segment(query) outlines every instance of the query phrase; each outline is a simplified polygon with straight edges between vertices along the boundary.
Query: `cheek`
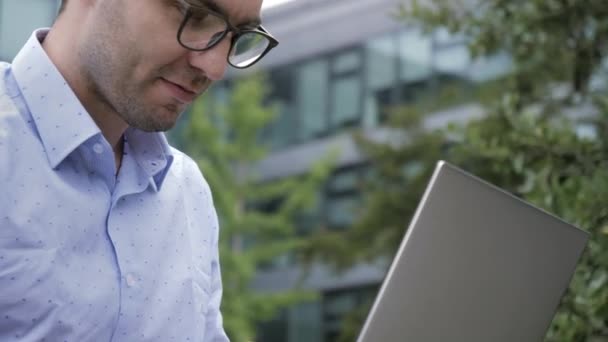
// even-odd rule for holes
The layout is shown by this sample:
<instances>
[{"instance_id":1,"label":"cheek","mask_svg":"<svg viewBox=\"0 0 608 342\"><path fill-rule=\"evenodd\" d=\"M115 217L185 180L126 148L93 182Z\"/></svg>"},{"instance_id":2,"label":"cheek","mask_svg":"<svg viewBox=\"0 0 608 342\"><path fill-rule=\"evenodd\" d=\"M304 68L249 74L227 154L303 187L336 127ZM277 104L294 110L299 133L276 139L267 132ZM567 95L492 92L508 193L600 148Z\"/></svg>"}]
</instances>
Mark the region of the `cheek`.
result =
<instances>
[{"instance_id":1,"label":"cheek","mask_svg":"<svg viewBox=\"0 0 608 342\"><path fill-rule=\"evenodd\" d=\"M139 43L138 46L133 48L131 53L132 57L131 59L134 63L134 78L141 81L155 79L161 76L172 74L172 70L177 70L179 65L182 65L185 60L185 53L181 47L177 42L176 38L171 36L167 37L161 37L157 35L158 39L147 39Z\"/></svg>"},{"instance_id":2,"label":"cheek","mask_svg":"<svg viewBox=\"0 0 608 342\"><path fill-rule=\"evenodd\" d=\"M132 20L128 24L124 34L128 33L129 46L123 47L125 57L124 62L128 64L130 79L126 79L127 82L135 83L139 91L147 91L150 87L154 88L159 77L174 74L180 70L180 66L184 66L186 52L177 41L177 33L181 19L167 14L168 9L160 8L163 1L153 2L159 6L150 5L149 0L145 0L144 6L138 9Z\"/></svg>"},{"instance_id":3,"label":"cheek","mask_svg":"<svg viewBox=\"0 0 608 342\"><path fill-rule=\"evenodd\" d=\"M170 63L185 52L177 40L177 33L181 19L177 18L165 13L168 9L159 14L154 13L150 13L151 8L143 18L136 24L130 24L134 32L133 36L137 37L135 42L139 47L139 52L142 58L150 62L150 64L163 65Z\"/></svg>"}]
</instances>

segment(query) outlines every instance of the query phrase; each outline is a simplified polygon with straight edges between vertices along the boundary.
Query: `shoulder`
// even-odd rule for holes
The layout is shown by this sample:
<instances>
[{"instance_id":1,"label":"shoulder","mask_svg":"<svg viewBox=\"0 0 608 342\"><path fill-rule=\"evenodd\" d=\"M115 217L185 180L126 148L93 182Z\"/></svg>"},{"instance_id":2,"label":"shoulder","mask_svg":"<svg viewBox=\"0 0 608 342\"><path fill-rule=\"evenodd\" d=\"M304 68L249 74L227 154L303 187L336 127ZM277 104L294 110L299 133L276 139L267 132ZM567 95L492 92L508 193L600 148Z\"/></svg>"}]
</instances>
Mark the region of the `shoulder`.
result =
<instances>
[{"instance_id":1,"label":"shoulder","mask_svg":"<svg viewBox=\"0 0 608 342\"><path fill-rule=\"evenodd\" d=\"M0 120L2 120L2 125L7 124L9 120L14 119L16 117L20 117L20 112L17 103L17 99L19 96L19 92L18 87L11 73L11 65L5 62L0 62Z\"/></svg>"},{"instance_id":2,"label":"shoulder","mask_svg":"<svg viewBox=\"0 0 608 342\"><path fill-rule=\"evenodd\" d=\"M10 64L6 62L0 61L0 77L4 78L4 74L9 70L11 66Z\"/></svg>"},{"instance_id":3,"label":"shoulder","mask_svg":"<svg viewBox=\"0 0 608 342\"><path fill-rule=\"evenodd\" d=\"M9 91L9 86L7 81L8 81L10 69L10 64L0 61L0 113L2 113L2 117L4 117L4 113L7 111L7 107L12 98L13 97Z\"/></svg>"},{"instance_id":4,"label":"shoulder","mask_svg":"<svg viewBox=\"0 0 608 342\"><path fill-rule=\"evenodd\" d=\"M193 192L201 194L207 197L211 197L211 190L208 183L195 160L183 152L171 146L171 150L173 157L173 162L171 167L172 171L182 185Z\"/></svg>"},{"instance_id":5,"label":"shoulder","mask_svg":"<svg viewBox=\"0 0 608 342\"><path fill-rule=\"evenodd\" d=\"M35 133L31 123L27 121L25 112L27 108L20 95L16 82L12 76L11 71L11 67L9 63L0 62L0 167L0 180L5 180L17 177L21 167L36 157L34 153L40 152ZM8 165L12 167L5 167Z\"/></svg>"},{"instance_id":6,"label":"shoulder","mask_svg":"<svg viewBox=\"0 0 608 342\"><path fill-rule=\"evenodd\" d=\"M4 62L0 62L0 151L0 155L6 158L9 154L8 146L17 147L23 144L21 137L27 133L26 126L17 103L17 96L15 92L16 86L14 85L10 76L10 64ZM6 160L2 160L1 165L5 165Z\"/></svg>"},{"instance_id":7,"label":"shoulder","mask_svg":"<svg viewBox=\"0 0 608 342\"><path fill-rule=\"evenodd\" d=\"M198 222L207 222L211 221L212 226L217 228L219 225L212 192L208 183L200 169L196 161L184 153L172 147L170 148L173 156L173 161L170 172L173 176L179 190L184 201L184 206L189 209L191 213L195 213L200 215ZM217 242L217 235L213 240Z\"/></svg>"}]
</instances>

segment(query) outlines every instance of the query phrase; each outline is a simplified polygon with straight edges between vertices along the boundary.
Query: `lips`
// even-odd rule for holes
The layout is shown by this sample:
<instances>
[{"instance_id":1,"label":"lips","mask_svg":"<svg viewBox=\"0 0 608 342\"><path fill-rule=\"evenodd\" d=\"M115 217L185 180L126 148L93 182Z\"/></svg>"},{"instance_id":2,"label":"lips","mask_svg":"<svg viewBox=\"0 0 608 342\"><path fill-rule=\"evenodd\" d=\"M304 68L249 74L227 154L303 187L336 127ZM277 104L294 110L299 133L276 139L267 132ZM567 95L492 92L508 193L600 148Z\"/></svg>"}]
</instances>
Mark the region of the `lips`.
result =
<instances>
[{"instance_id":1,"label":"lips","mask_svg":"<svg viewBox=\"0 0 608 342\"><path fill-rule=\"evenodd\" d=\"M161 78L162 83L168 91L171 96L180 102L187 104L192 102L198 95L198 93L194 91L184 87L178 84L165 79Z\"/></svg>"}]
</instances>

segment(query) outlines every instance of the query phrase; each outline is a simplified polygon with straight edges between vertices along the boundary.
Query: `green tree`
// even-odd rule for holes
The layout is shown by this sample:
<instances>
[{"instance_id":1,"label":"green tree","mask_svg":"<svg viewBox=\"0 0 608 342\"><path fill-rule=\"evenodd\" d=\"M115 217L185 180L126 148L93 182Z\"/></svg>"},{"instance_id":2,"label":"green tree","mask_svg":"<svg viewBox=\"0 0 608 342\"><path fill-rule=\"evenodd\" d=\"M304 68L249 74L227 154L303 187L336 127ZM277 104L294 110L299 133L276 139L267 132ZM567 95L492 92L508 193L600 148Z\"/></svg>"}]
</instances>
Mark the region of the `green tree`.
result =
<instances>
[{"instance_id":1,"label":"green tree","mask_svg":"<svg viewBox=\"0 0 608 342\"><path fill-rule=\"evenodd\" d=\"M608 124L608 104L605 63L608 51L608 2L596 0L582 1L564 0L447 2L436 0L429 6L420 6L415 0L410 8L402 7L401 16L415 18L428 29L442 26L471 38L470 49L473 57L505 52L512 57L514 66L511 74L505 79L504 88L495 102L490 102L485 119L471 123L461 131L462 140L450 154L453 160L512 192L587 230L591 238L568 292L564 298L547 337L548 341L587 341L608 340L608 243L606 207L608 200L607 172L608 146L604 138ZM588 138L577 134L576 127L582 122L598 133L596 138ZM569 113L576 113L583 119L572 117Z\"/></svg>"},{"instance_id":2,"label":"green tree","mask_svg":"<svg viewBox=\"0 0 608 342\"><path fill-rule=\"evenodd\" d=\"M356 246L371 246L359 252L354 249L334 259L340 265L393 255L404 233L404 214L411 215L434 163L440 156L543 208L588 231L591 237L588 246L546 337L546 341L608 341L608 144L605 138L608 134L608 105L606 69L606 54L608 50L608 2L601 0L462 0L458 1L432 0L422 2L411 0L399 8L398 18L421 27L430 33L439 28L447 28L450 32L461 34L468 39L470 51L474 58L505 52L512 59L511 72L492 85L492 91L478 91L474 100L485 107L485 116L460 127L453 127L439 135L435 132L425 132L410 118L421 117L415 109L397 111L391 125L405 134L413 136L410 143L388 146L363 139L362 145L376 171L375 180L366 189L366 209L361 219L344 240ZM581 135L576 129L582 125L596 134L589 136ZM354 333L346 331L344 335L352 337ZM412 172L407 165L417 165Z\"/></svg>"},{"instance_id":3,"label":"green tree","mask_svg":"<svg viewBox=\"0 0 608 342\"><path fill-rule=\"evenodd\" d=\"M222 307L225 328L232 341L250 341L255 339L256 324L275 318L279 310L299 301L313 299L315 294L296 290L280 293L258 293L249 288L258 266L270 263L278 257L294 252L306 245L306 240L298 232L295 219L297 215L314 204L315 190L328 174L327 162L319 164L305 177L262 183L256 171L256 165L266 154L266 148L259 142L262 129L270 124L277 112L276 108L264 104L268 89L263 76L257 75L237 80L225 104L213 103L211 96L196 102L183 131L182 142L186 145L185 150L195 159L214 193L214 201L221 225L220 254L224 292ZM274 206L271 211L264 208L270 205Z\"/></svg>"},{"instance_id":4,"label":"green tree","mask_svg":"<svg viewBox=\"0 0 608 342\"><path fill-rule=\"evenodd\" d=\"M362 194L361 210L352 228L346 231L335 231L327 230L318 232L312 236L308 258L318 259L335 267L336 271L342 271L357 263L375 262L380 257L392 256L403 236L405 227L404 218L412 216L437 160L443 157L441 153L445 140L443 132L429 132L423 128L422 121L424 117L418 109L402 107L390 109L389 126L398 129L391 132L391 144L368 139L365 135L359 132L353 137L367 157L368 176L359 188Z\"/></svg>"}]
</instances>

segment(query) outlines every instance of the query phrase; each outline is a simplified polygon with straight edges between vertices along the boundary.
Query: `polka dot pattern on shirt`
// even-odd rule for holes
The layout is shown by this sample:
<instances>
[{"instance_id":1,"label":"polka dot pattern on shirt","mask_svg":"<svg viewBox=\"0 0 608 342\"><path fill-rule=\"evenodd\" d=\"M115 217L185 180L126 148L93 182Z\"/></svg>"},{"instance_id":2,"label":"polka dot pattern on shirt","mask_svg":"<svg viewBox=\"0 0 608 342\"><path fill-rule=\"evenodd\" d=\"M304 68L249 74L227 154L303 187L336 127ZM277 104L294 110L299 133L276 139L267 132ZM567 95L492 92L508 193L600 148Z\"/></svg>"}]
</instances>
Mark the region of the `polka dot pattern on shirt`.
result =
<instances>
[{"instance_id":1,"label":"polka dot pattern on shirt","mask_svg":"<svg viewBox=\"0 0 608 342\"><path fill-rule=\"evenodd\" d=\"M127 130L123 162L117 178L112 150L65 81L52 65L38 42L45 31L37 31L11 65L0 63L0 149L0 162L12 168L0 168L0 187L15 196L0 196L0 222L2 229L0 243L0 318L0 340L97 341L227 341L222 329L219 308L220 289L217 246L218 228L209 189L195 163L183 154L169 147L163 134Z\"/></svg>"}]
</instances>

